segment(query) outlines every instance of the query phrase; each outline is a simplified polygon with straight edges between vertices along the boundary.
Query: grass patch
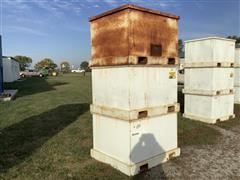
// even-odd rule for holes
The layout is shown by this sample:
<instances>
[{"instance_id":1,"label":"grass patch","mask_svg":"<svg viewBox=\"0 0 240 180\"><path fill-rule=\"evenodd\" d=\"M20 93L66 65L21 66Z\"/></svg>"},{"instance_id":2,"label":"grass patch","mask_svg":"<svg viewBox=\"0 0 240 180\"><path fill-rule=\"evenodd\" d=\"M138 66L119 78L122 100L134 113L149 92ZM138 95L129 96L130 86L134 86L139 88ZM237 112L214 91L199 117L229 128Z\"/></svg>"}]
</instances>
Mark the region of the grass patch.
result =
<instances>
[{"instance_id":1,"label":"grass patch","mask_svg":"<svg viewBox=\"0 0 240 180\"><path fill-rule=\"evenodd\" d=\"M179 112L178 117L178 143L180 147L194 145L211 145L216 143L218 139L221 135L221 133L214 129L210 127L206 124L198 121L190 120L192 119L183 118L181 114Z\"/></svg>"}]
</instances>

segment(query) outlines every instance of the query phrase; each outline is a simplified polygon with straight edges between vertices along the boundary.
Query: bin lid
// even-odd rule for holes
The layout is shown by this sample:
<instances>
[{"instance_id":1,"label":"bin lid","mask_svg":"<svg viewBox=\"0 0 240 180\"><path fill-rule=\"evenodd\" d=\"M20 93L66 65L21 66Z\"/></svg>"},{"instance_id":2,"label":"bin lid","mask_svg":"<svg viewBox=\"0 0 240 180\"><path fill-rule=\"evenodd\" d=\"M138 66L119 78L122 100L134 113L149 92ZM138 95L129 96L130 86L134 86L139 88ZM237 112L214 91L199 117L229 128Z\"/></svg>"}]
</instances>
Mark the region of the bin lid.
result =
<instances>
[{"instance_id":1,"label":"bin lid","mask_svg":"<svg viewBox=\"0 0 240 180\"><path fill-rule=\"evenodd\" d=\"M107 16L123 10L128 9L132 9L145 12L158 15L163 16L170 18L177 19L177 20L181 17L171 14L167 13L154 10L153 10L146 8L145 8L131 4L128 4L121 6L117 8L110 10L95 16L89 18L89 20L90 22L96 20L105 16Z\"/></svg>"}]
</instances>

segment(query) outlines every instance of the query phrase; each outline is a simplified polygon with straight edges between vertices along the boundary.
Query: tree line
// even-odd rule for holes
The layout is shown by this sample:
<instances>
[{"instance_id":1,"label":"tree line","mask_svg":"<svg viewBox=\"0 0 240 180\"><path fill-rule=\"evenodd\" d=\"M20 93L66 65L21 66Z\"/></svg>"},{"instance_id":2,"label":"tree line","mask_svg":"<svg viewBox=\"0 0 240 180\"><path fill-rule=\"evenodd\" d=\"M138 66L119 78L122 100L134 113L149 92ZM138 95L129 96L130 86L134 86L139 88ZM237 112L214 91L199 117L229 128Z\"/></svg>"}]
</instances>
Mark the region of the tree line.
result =
<instances>
[{"instance_id":1,"label":"tree line","mask_svg":"<svg viewBox=\"0 0 240 180\"><path fill-rule=\"evenodd\" d=\"M34 65L34 68L37 70L45 69L54 70L58 68L58 65L50 58L45 58L41 60ZM30 67L32 63L32 58L27 56L22 55L18 55L14 57L19 63L20 67L20 70L23 71ZM65 60L60 63L60 65L59 70L63 72L70 72L71 69L70 64L68 61ZM89 71L89 63L87 61L83 61L80 65L80 68L86 71Z\"/></svg>"}]
</instances>

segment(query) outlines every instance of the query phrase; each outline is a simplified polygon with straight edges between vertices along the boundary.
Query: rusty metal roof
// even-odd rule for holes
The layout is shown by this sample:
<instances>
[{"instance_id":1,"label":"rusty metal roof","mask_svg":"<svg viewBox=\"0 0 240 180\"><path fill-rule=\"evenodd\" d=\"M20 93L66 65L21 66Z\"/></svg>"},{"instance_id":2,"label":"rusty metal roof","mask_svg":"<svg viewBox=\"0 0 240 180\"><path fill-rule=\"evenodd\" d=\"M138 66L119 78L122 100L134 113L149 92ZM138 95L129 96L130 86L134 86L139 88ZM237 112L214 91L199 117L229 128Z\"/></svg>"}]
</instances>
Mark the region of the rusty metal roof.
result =
<instances>
[{"instance_id":1,"label":"rusty metal roof","mask_svg":"<svg viewBox=\"0 0 240 180\"><path fill-rule=\"evenodd\" d=\"M154 10L149 9L134 5L130 4L126 4L126 5L121 6L117 8L110 10L95 16L89 18L89 20L90 22L98 19L115 13L126 9L132 9L145 12L158 15L167 17L169 18L178 19L181 17L171 14L167 13Z\"/></svg>"}]
</instances>

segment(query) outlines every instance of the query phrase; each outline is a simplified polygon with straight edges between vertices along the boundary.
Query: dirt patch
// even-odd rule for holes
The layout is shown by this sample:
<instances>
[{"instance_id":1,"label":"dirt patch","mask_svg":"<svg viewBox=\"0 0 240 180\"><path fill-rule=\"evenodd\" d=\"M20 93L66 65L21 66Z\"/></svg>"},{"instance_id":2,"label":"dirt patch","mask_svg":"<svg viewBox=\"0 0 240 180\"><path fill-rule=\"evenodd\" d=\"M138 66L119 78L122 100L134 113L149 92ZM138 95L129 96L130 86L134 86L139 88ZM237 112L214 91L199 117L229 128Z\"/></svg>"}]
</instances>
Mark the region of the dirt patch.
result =
<instances>
[{"instance_id":1,"label":"dirt patch","mask_svg":"<svg viewBox=\"0 0 240 180\"><path fill-rule=\"evenodd\" d=\"M239 179L240 177L240 125L237 126L228 130L224 129L217 126L210 126L221 133L222 135L217 143L212 145L192 146L186 146L180 149L182 153L180 157L174 160L168 162L158 167L153 168L148 172L142 176L145 179L158 179L162 178L177 179ZM161 175L164 174L164 176Z\"/></svg>"}]
</instances>

